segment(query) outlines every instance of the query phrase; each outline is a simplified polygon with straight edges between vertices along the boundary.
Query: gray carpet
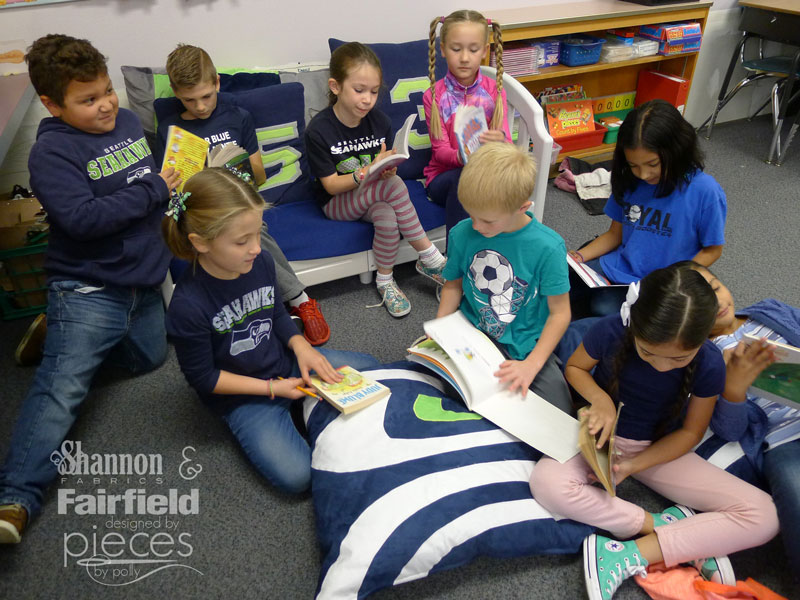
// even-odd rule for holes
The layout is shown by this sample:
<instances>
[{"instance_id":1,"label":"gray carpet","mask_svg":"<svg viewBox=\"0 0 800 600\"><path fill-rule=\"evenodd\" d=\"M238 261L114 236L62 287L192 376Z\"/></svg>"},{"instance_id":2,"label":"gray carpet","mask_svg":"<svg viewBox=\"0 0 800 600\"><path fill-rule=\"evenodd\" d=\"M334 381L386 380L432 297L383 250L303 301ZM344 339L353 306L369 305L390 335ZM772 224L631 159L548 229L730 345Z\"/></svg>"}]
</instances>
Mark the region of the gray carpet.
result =
<instances>
[{"instance_id":1,"label":"gray carpet","mask_svg":"<svg viewBox=\"0 0 800 600\"><path fill-rule=\"evenodd\" d=\"M273 491L246 462L224 426L201 406L182 377L172 351L166 363L155 372L135 379L109 371L98 376L70 438L82 440L84 452L115 453L157 453L163 456L164 470L160 483L156 478L111 481L105 476L99 483L111 494L139 485L151 492L176 486L183 494L193 486L199 490L199 514L185 516L156 541L176 540L175 545L156 546L159 551L189 554L183 561L195 569L167 569L132 585L111 587L94 582L77 560L92 554L93 533L99 538L105 533L105 517L86 515L59 515L56 499L58 485L53 486L41 517L31 525L21 545L0 547L0 596L7 598L313 598L320 560L310 497L290 498ZM708 153L707 171L718 179L728 194L727 244L715 271L733 292L738 307L771 296L800 305L800 279L796 262L796 239L800 224L800 142L796 141L783 167L769 167L762 162L769 142L769 122L760 118L753 123L741 122L718 125L712 141L703 144ZM577 599L585 597L580 555L477 560L470 565L377 593L374 598L420 599L509 598ZM406 265L396 270L398 281L413 303L411 315L395 321L382 309L364 309L377 299L373 286L362 286L356 277L311 288L308 292L319 300L334 332L327 346L369 352L387 363L403 357L405 347L422 332L421 322L435 316L436 304L432 288ZM0 457L6 453L15 416L36 370L15 366L12 352L30 320L0 322ZM765 546L732 556L738 578L753 577L789 598L800 598L789 573L779 538ZM544 222L562 234L571 248L608 228L608 219L587 215L571 195L552 188L547 197ZM666 501L633 481L625 481L620 493L653 511L666 506ZM191 445L197 450L191 457L203 470L192 482L185 482L178 473L184 447ZM626 582L615 598L647 598L634 582ZM82 486L71 479L70 486L91 491L101 486L86 478ZM152 526L144 531L152 536L157 531Z\"/></svg>"}]
</instances>

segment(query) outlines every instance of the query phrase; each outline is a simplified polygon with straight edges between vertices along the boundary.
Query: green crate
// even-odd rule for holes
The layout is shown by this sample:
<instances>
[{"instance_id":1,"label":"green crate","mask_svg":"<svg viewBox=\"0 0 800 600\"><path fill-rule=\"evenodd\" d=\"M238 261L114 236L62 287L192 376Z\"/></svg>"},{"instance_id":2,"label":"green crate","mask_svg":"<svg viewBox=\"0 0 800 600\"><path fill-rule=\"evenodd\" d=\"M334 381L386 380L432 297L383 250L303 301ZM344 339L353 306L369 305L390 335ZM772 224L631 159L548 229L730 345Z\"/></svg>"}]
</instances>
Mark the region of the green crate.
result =
<instances>
[{"instance_id":1,"label":"green crate","mask_svg":"<svg viewBox=\"0 0 800 600\"><path fill-rule=\"evenodd\" d=\"M0 287L0 316L5 320L25 317L38 314L46 311L47 301L46 277L43 265L47 242L0 251L0 279L3 283Z\"/></svg>"},{"instance_id":2,"label":"green crate","mask_svg":"<svg viewBox=\"0 0 800 600\"><path fill-rule=\"evenodd\" d=\"M632 108L628 108L599 114L595 114L595 120L605 117L614 116L622 120L624 120L628 113L631 112ZM619 130L619 128L609 128L603 139L603 144L609 144L616 143Z\"/></svg>"}]
</instances>

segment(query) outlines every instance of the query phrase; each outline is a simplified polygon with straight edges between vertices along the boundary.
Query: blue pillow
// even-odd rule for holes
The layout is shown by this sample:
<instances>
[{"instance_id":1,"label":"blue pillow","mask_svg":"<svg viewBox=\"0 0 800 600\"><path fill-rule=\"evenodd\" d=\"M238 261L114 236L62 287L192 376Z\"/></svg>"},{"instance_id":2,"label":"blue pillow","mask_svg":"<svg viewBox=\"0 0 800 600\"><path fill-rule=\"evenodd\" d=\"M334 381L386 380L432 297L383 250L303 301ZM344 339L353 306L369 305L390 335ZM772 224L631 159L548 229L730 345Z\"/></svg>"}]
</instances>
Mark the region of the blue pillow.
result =
<instances>
[{"instance_id":1,"label":"blue pillow","mask_svg":"<svg viewBox=\"0 0 800 600\"><path fill-rule=\"evenodd\" d=\"M409 142L411 157L398 167L398 176L404 179L418 179L423 177L423 170L431 158L430 141L422 103L422 95L430 84L428 72L428 40L419 40L411 42L366 44L376 53L381 62L383 72L384 86L389 92L380 96L377 107L391 118L393 132L398 131L409 114L418 113L418 118L415 122ZM447 70L446 61L441 56L437 43L436 79L443 77ZM331 37L328 41L331 52L346 42Z\"/></svg>"},{"instance_id":2,"label":"blue pillow","mask_svg":"<svg viewBox=\"0 0 800 600\"><path fill-rule=\"evenodd\" d=\"M220 92L225 92L236 93L258 88L281 84L280 76L278 73L266 72L238 72L232 74L220 73Z\"/></svg>"},{"instance_id":3,"label":"blue pillow","mask_svg":"<svg viewBox=\"0 0 800 600\"><path fill-rule=\"evenodd\" d=\"M503 557L550 553L575 553L593 528L567 519L557 521L532 498L529 486L530 472L541 454L442 393L442 383L423 368L404 361L366 372L392 389L389 397L346 417L324 402L308 402L304 410L312 447L312 488L318 535L323 558L318 587L319 598L364 598L377 590L427 576L431 572L458 567L482 555Z\"/></svg>"},{"instance_id":4,"label":"blue pillow","mask_svg":"<svg viewBox=\"0 0 800 600\"><path fill-rule=\"evenodd\" d=\"M267 182L258 189L267 200L274 204L283 204L311 198L313 193L310 181L308 164L304 152L303 139L305 126L304 111L304 89L302 84L294 82L259 88L232 95L233 102L248 111L253 117L259 146L267 177Z\"/></svg>"}]
</instances>

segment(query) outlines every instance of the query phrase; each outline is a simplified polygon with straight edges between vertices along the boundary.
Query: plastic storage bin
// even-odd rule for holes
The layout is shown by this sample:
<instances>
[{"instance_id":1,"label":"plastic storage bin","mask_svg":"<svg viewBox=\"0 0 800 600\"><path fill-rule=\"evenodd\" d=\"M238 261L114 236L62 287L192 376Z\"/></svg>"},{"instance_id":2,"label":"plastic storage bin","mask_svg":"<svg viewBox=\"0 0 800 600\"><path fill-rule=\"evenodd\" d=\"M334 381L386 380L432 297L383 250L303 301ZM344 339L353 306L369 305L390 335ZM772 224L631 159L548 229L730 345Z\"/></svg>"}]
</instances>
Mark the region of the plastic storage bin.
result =
<instances>
[{"instance_id":1,"label":"plastic storage bin","mask_svg":"<svg viewBox=\"0 0 800 600\"><path fill-rule=\"evenodd\" d=\"M655 55L658 53L659 47L659 42L652 39L640 37L634 38L632 46L633 50L632 58L638 58Z\"/></svg>"},{"instance_id":2,"label":"plastic storage bin","mask_svg":"<svg viewBox=\"0 0 800 600\"><path fill-rule=\"evenodd\" d=\"M633 45L610 39L601 47L600 62L607 63L617 62L631 59L633 55Z\"/></svg>"},{"instance_id":3,"label":"plastic storage bin","mask_svg":"<svg viewBox=\"0 0 800 600\"><path fill-rule=\"evenodd\" d=\"M559 62L564 65L572 67L594 64L598 62L603 45L607 40L590 36L571 36L561 39Z\"/></svg>"},{"instance_id":4,"label":"plastic storage bin","mask_svg":"<svg viewBox=\"0 0 800 600\"><path fill-rule=\"evenodd\" d=\"M569 152L600 145L603 141L604 137L608 131L602 124L595 122L595 130L593 131L560 137L554 140L562 146L561 153Z\"/></svg>"},{"instance_id":5,"label":"plastic storage bin","mask_svg":"<svg viewBox=\"0 0 800 600\"><path fill-rule=\"evenodd\" d=\"M0 313L3 319L13 319L38 314L46 310L47 301L46 278L43 265L47 243L40 243L13 249L0 251L0 278L3 284L0 288Z\"/></svg>"}]
</instances>

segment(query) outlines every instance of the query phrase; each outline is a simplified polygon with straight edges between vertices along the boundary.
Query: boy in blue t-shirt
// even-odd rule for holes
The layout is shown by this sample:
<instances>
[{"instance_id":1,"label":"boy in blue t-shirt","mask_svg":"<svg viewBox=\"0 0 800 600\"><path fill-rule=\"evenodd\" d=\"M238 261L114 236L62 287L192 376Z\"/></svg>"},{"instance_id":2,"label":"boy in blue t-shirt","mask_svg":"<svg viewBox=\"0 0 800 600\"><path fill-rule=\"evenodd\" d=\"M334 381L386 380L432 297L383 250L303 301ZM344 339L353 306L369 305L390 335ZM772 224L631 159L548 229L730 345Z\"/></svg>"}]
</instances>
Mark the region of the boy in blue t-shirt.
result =
<instances>
[{"instance_id":1,"label":"boy in blue t-shirt","mask_svg":"<svg viewBox=\"0 0 800 600\"><path fill-rule=\"evenodd\" d=\"M267 181L253 120L249 112L236 105L218 101L220 80L212 60L202 48L181 44L168 56L166 67L172 89L185 108L185 112L173 114L159 123L157 131L157 156L163 156L169 125L176 125L209 141L212 148L218 145L234 142L249 153L256 186L260 185ZM276 268L278 288L283 301L290 305L290 314L302 320L305 338L313 345L322 345L330 338L330 330L315 300L309 298L305 291L305 286L300 282L277 243L268 233L266 222L261 228L261 245L273 258Z\"/></svg>"},{"instance_id":2,"label":"boy in blue t-shirt","mask_svg":"<svg viewBox=\"0 0 800 600\"><path fill-rule=\"evenodd\" d=\"M50 232L45 261L48 289L47 329L43 358L13 431L8 455L0 471L0 543L18 543L29 520L40 511L46 487L58 473L50 454L58 450L73 424L96 371L107 357L133 372L149 371L160 365L166 357L165 315L159 285L164 281L170 256L159 229L170 191L179 184L179 174L170 168L159 174L138 119L129 111L120 108L109 78L104 57L87 41L53 33L35 41L26 55L31 81L42 103L53 117L42 119L29 157L30 185L49 216Z\"/></svg>"},{"instance_id":3,"label":"boy in blue t-shirt","mask_svg":"<svg viewBox=\"0 0 800 600\"><path fill-rule=\"evenodd\" d=\"M437 317L448 315L460 309L470 322L490 336L508 358L495 375L513 391L525 392L528 388L568 413L572 412L572 403L567 385L557 365L553 351L570 322L569 281L564 240L554 231L538 222L528 211L537 169L531 157L510 144L487 143L473 154L463 169L458 189L458 199L471 218L461 221L451 230L448 241L448 261L443 273L445 280Z\"/></svg>"}]
</instances>

